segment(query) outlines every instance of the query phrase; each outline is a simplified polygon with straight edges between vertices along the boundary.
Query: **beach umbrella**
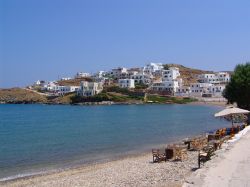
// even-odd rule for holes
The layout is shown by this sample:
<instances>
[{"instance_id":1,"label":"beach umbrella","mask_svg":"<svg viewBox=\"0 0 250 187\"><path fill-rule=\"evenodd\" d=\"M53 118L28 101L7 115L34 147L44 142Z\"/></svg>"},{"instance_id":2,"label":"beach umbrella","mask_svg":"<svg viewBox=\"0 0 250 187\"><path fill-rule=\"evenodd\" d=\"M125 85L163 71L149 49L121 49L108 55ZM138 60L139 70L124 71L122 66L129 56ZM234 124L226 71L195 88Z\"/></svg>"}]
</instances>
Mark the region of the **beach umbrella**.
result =
<instances>
[{"instance_id":1,"label":"beach umbrella","mask_svg":"<svg viewBox=\"0 0 250 187\"><path fill-rule=\"evenodd\" d=\"M233 121L235 116L240 115L246 114L250 113L250 111L246 110L231 106L230 106L225 109L215 114L215 117L219 117L230 118L232 121L232 127L233 125Z\"/></svg>"}]
</instances>

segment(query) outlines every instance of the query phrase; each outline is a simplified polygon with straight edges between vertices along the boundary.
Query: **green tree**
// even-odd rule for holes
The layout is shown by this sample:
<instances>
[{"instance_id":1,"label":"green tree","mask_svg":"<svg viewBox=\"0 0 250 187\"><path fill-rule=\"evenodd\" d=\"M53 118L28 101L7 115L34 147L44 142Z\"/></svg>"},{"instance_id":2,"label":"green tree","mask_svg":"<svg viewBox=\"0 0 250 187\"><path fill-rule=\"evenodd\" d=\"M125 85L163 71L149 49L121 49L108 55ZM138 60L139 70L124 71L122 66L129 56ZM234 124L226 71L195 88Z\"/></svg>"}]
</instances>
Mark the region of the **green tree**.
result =
<instances>
[{"instance_id":1,"label":"green tree","mask_svg":"<svg viewBox=\"0 0 250 187\"><path fill-rule=\"evenodd\" d=\"M250 110L250 64L249 62L245 64L241 64L237 65L229 83L224 91L223 96L227 99L229 103L234 103L235 101L240 108L241 108Z\"/></svg>"}]
</instances>

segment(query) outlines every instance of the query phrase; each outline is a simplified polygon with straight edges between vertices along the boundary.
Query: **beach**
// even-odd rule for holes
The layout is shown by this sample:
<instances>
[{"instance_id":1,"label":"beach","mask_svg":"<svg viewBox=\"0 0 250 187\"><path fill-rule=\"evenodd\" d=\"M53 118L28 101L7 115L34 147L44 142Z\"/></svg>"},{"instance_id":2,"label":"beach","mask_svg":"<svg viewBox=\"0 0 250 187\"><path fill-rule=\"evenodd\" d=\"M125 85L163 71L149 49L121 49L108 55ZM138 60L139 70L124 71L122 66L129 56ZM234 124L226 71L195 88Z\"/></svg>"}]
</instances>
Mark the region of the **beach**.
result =
<instances>
[{"instance_id":1,"label":"beach","mask_svg":"<svg viewBox=\"0 0 250 187\"><path fill-rule=\"evenodd\" d=\"M128 186L174 187L178 186L191 187L202 186L206 187L219 186L249 186L250 182L250 176L248 169L250 166L250 132L248 132L241 137L239 141L230 143L223 144L222 149L217 150L215 156L203 166L199 169L197 169L197 151L189 151L187 160L181 161L170 161L158 163L152 163L152 154L146 154L128 157L123 159L87 166L41 175L17 179L0 183L1 186L19 187L20 186L34 186L38 187L51 186L84 186L88 187L93 186L99 187L104 186L119 186L123 187Z\"/></svg>"},{"instance_id":2,"label":"beach","mask_svg":"<svg viewBox=\"0 0 250 187\"><path fill-rule=\"evenodd\" d=\"M144 133L142 132L159 133L149 139L147 134L139 139L135 139L131 142L137 144L136 148L138 153L127 155L125 151L123 155L118 157L114 156L118 152L122 153L124 146L128 144L131 139L125 139L121 142L126 142L126 144L119 144L117 151L104 147L100 147L103 152L96 150L97 146L94 147L82 142L87 142L83 133L77 134L75 130L85 132L90 132L95 129L92 122L91 128L86 128L87 122L82 124L75 123L69 130L68 124L74 124L70 121L64 125L62 123L52 126L58 118L53 118L48 122L39 124L43 127L39 132L41 135L41 130L45 129L44 134L48 137L48 132L53 132L50 136L52 139L47 143L43 137L39 141L46 145L45 148L52 147L48 150L55 150L56 146L64 145L62 151L58 151L53 162L57 162L66 157L70 151L78 151L81 145L89 145L89 151L95 151L92 156L99 156L110 159L104 162L94 162L87 165L79 164L69 168L58 167L53 171L46 171L42 174L34 174L31 176L24 176L14 177L13 179L0 182L0 186L74 186L135 186L150 186L155 187L162 186L170 186L195 185L199 186L207 180L210 181L214 176L208 174L215 161L215 166L219 164L227 154L235 156L226 163L224 163L226 170L227 171L230 160L236 163L238 153L243 151L245 147L249 145L245 139L249 140L249 133L240 140L235 143L225 143L221 149L216 151L215 156L197 171L198 163L197 164L198 155L198 151L188 151L188 157L183 161L177 161L171 160L166 162L156 163L152 163L152 157L151 148L162 150L174 142L178 143L186 137L192 138L198 135L198 131L193 135L187 135L188 129L194 131L197 127L202 128L202 125L217 128L226 126L224 122L216 124L218 120L211 118L211 114L221 108L210 106L198 106L185 105L167 106L157 105L144 107L142 106L126 106L107 107L101 106L93 108L81 107L74 109L74 115L83 115L84 110L91 111L91 115L95 112L101 111L104 115L107 110L115 116L115 112L119 109L124 113L125 111L134 113L143 110L157 113L164 112L159 116L164 116L162 120L146 125L151 118L145 121L147 115L143 112L143 117L135 119L144 119L139 124L143 124L143 132L141 125L138 125L139 130L136 132ZM166 115L170 113L169 107L178 111L182 110L187 111L193 110L196 114L199 113L200 120L189 115L190 119L196 119L189 122L193 126L186 126L185 132L183 126L177 127L183 123L173 121L167 126L165 122L160 126L161 132L153 128L152 124L160 124L165 121ZM64 112L68 113L73 111L69 106L33 106L32 108L26 105L20 106L5 105L5 111L19 110L26 111L27 115L32 111L33 114L38 113L52 111L59 116ZM166 129L163 137L167 136L170 137L171 133L166 133L173 127L173 136L176 137L176 132L182 132L185 134L179 134L178 142L170 139L158 140L163 144L157 144L147 147L147 151L142 152L144 144L138 145L142 141L155 140L163 131L165 127ZM29 122L29 129L24 129L28 123L25 117L19 119L23 119L22 131L25 135L34 126L33 131L38 132L37 127L33 121ZM18 154L12 168L21 174L25 174L24 169L20 170L14 165L19 164L22 152L15 152L11 151L9 155ZM47 148L38 154L46 153L41 159L52 160L53 154L48 155ZM35 153L31 154L32 149L28 149L27 152L31 159L36 159L39 155ZM76 152L83 158L90 161L91 157L83 152ZM11 165L11 160L7 160L5 169L6 173ZM119 135L117 134L115 142L113 138L110 141L112 146L116 145ZM68 138L67 141L63 139L55 139L60 140L56 145L54 137L61 137ZM14 144L5 145L5 149L10 148L14 150ZM62 129L67 129L67 135L61 136ZM132 130L129 132L134 132L137 123L131 125ZM37 136L31 137L25 136L31 140L37 140ZM30 164L28 157L23 157L27 160L23 165ZM13 113L6 113L6 121L10 122L8 115ZM98 138L103 138L101 142L107 137L99 134ZM128 124L121 126L120 122L120 127L127 127L123 129L128 130ZM105 131L110 124L108 123L103 126ZM111 137L114 137L114 132L118 133L122 131L114 130ZM66 144L60 143L71 142L66 150ZM11 143L8 138L10 136L6 136L6 142ZM92 143L97 140L97 136L94 136ZM229 151L238 148L233 154ZM19 126L14 125L10 130L10 131ZM244 157L239 161L243 161L249 159ZM2 159L9 159L8 154ZM69 136L70 132L74 132L73 136ZM17 138L21 135L19 129ZM72 147L77 142L81 144ZM250 155L249 152L244 151L246 155ZM4 177L3 165L1 171ZM129 133L121 137L127 137ZM15 124L17 121L10 121ZM41 151L39 148L34 151ZM34 120L38 120L35 115ZM99 131L101 127L97 125ZM219 169L217 173L222 173ZM216 174L213 170L211 174ZM8 177L14 175L4 175ZM88 119L94 119L89 116ZM170 116L167 121L170 122ZM206 119L206 122L200 123ZM98 157L92 159L98 160ZM21 143L18 148L23 145ZM87 147L83 147L85 151ZM34 141L29 141L33 144ZM54 141L54 144L49 144ZM40 159L35 162L40 162Z\"/></svg>"},{"instance_id":3,"label":"beach","mask_svg":"<svg viewBox=\"0 0 250 187\"><path fill-rule=\"evenodd\" d=\"M183 162L179 161L170 161L158 163L152 163L152 154L147 154L136 156L130 157L123 159L110 162L72 169L60 172L49 174L24 178L0 183L0 185L5 186L17 187L22 186L35 186L39 187L46 186L84 186L89 187L94 186L98 187L109 186L119 186L123 187L128 186L174 186L181 186L187 176L191 175L191 169L197 166L197 152L188 152L188 159Z\"/></svg>"}]
</instances>

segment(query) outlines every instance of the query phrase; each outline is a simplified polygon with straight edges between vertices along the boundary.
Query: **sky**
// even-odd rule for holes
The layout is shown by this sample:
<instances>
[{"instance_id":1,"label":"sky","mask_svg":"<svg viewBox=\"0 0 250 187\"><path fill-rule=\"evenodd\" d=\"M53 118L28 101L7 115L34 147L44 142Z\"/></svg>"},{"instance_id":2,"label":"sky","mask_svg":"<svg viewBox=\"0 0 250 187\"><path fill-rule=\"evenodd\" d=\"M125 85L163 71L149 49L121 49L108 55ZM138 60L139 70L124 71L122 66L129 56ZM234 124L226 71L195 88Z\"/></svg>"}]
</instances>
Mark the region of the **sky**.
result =
<instances>
[{"instance_id":1,"label":"sky","mask_svg":"<svg viewBox=\"0 0 250 187\"><path fill-rule=\"evenodd\" d=\"M244 0L165 0L36 0L0 0L0 88L5 88L17 86L21 87L32 83L37 80L55 80L62 77L69 77L80 71L93 73L99 70L108 70L119 66L126 67L140 67L151 62L181 64L185 66L207 70L221 71L226 70L233 70L236 64L243 63L250 60L250 0Z\"/></svg>"}]
</instances>

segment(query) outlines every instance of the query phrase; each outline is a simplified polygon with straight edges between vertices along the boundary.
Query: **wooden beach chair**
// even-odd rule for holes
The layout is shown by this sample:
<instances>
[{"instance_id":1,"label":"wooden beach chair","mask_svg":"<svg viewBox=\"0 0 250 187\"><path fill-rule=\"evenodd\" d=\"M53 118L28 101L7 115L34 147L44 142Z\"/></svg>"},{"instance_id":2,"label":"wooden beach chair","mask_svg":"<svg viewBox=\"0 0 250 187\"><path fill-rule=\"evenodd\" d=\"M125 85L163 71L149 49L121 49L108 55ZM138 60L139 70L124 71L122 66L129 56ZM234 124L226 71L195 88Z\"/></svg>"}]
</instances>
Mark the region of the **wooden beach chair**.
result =
<instances>
[{"instance_id":1,"label":"wooden beach chair","mask_svg":"<svg viewBox=\"0 0 250 187\"><path fill-rule=\"evenodd\" d=\"M198 158L198 168L200 168L202 162L204 164L205 162L211 159L211 158L214 154L215 149L214 148L213 146L208 146L203 149L204 150L199 151Z\"/></svg>"},{"instance_id":2,"label":"wooden beach chair","mask_svg":"<svg viewBox=\"0 0 250 187\"><path fill-rule=\"evenodd\" d=\"M165 153L161 153L159 149L152 149L153 163L164 161L166 162L166 157Z\"/></svg>"},{"instance_id":3,"label":"wooden beach chair","mask_svg":"<svg viewBox=\"0 0 250 187\"><path fill-rule=\"evenodd\" d=\"M206 140L202 139L196 139L192 140L190 144L191 144L191 149L195 151L201 150L207 143L207 140L205 139Z\"/></svg>"},{"instance_id":4,"label":"wooden beach chair","mask_svg":"<svg viewBox=\"0 0 250 187\"><path fill-rule=\"evenodd\" d=\"M174 159L177 160L183 161L183 160L187 159L187 149L183 147L175 147L174 150Z\"/></svg>"}]
</instances>

